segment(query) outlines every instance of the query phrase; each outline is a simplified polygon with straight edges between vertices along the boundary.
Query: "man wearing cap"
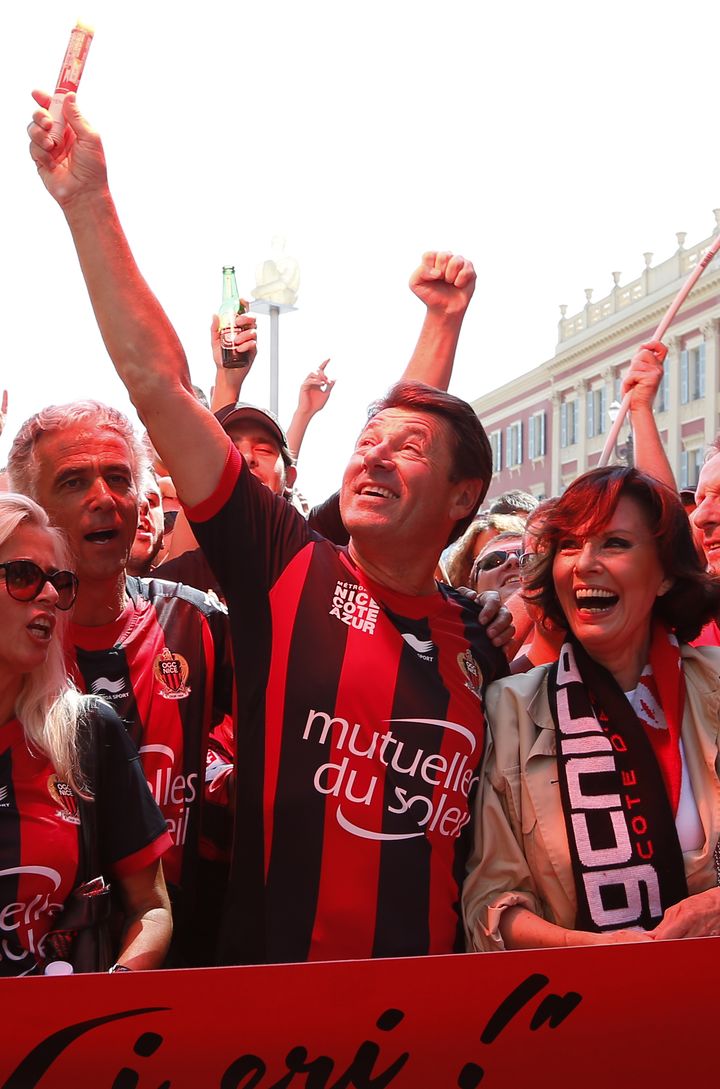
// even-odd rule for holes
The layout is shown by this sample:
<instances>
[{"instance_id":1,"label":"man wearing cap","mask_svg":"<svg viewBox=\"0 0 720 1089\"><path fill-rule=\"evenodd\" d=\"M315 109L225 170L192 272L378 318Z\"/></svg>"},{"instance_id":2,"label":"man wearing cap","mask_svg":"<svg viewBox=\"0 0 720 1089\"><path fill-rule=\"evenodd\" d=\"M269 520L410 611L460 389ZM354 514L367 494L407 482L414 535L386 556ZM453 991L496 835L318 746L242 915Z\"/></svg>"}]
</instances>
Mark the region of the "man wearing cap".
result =
<instances>
[{"instance_id":1,"label":"man wearing cap","mask_svg":"<svg viewBox=\"0 0 720 1089\"><path fill-rule=\"evenodd\" d=\"M216 417L240 454L244 457L250 471L275 494L290 499L296 476L296 470L286 436L277 418L270 410L242 402L233 405L228 405L215 412ZM154 572L157 577L180 582L212 592L222 599L222 590L203 553L192 538L187 549L159 565ZM184 533L184 527L180 526L175 533Z\"/></svg>"}]
</instances>

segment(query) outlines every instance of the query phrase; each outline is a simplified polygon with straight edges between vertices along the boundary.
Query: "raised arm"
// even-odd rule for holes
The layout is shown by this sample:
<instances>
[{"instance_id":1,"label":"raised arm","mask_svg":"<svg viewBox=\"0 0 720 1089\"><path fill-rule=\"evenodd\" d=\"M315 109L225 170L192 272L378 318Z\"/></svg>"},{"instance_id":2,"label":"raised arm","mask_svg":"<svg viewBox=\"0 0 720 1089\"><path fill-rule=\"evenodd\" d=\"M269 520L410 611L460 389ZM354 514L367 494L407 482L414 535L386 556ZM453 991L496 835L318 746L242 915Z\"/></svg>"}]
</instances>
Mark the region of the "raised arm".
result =
<instances>
[{"instance_id":1,"label":"raised arm","mask_svg":"<svg viewBox=\"0 0 720 1089\"><path fill-rule=\"evenodd\" d=\"M62 143L56 146L48 135L52 123L47 108L51 97L41 92L32 93L39 106L28 129L31 140L30 153L45 186L63 210L72 235L89 295L106 348L159 454L167 464L181 498L192 506L209 497L220 479L229 443L219 424L194 396L183 349L169 319L140 273L121 226L108 185L102 142L80 114L73 93L66 94L62 108L67 125Z\"/></svg>"},{"instance_id":2,"label":"raised arm","mask_svg":"<svg viewBox=\"0 0 720 1089\"><path fill-rule=\"evenodd\" d=\"M293 457L297 460L310 419L325 407L335 384L335 380L328 377L324 371L330 360L326 359L304 379L299 390L298 403L287 431L288 444Z\"/></svg>"},{"instance_id":3,"label":"raised arm","mask_svg":"<svg viewBox=\"0 0 720 1089\"><path fill-rule=\"evenodd\" d=\"M415 349L402 377L409 380L417 380L443 390L448 389L461 328L469 304L475 289L476 275L472 263L461 256L446 252L428 251L423 256L421 264L412 274L409 285L414 294L424 302L427 308L424 322Z\"/></svg>"},{"instance_id":4,"label":"raised arm","mask_svg":"<svg viewBox=\"0 0 720 1089\"><path fill-rule=\"evenodd\" d=\"M653 410L653 403L663 376L663 363L667 353L667 347L659 341L652 341L642 345L632 358L631 364L622 386L622 397L630 390L632 395L630 406L632 418L635 466L661 481L673 490L678 488L658 430Z\"/></svg>"}]
</instances>

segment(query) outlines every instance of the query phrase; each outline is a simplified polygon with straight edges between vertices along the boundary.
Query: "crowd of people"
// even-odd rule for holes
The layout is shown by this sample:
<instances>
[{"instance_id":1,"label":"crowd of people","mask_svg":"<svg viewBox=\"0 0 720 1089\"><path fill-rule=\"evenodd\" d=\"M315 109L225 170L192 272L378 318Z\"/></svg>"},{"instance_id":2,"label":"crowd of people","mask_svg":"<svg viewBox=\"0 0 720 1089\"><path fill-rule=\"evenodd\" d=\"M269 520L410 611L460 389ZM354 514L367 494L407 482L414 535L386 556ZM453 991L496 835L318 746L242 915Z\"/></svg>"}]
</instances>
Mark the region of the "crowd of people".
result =
<instances>
[{"instance_id":1,"label":"crowd of people","mask_svg":"<svg viewBox=\"0 0 720 1089\"><path fill-rule=\"evenodd\" d=\"M0 975L36 974L66 962L85 969L73 952L85 933L105 933L109 970L405 956L699 936L720 933L720 794L718 722L720 671L720 447L710 452L691 508L678 494L651 412L665 354L659 341L640 347L624 381L631 398L638 468L611 466L584 473L560 495L540 502L516 490L483 507L493 471L489 439L470 405L448 392L457 342L476 282L472 263L457 255L429 251L409 280L426 313L410 362L369 411L336 493L310 511L296 467L303 436L334 388L325 361L304 380L288 431L268 409L242 401L241 387L256 354L255 318L239 314L233 338L248 360L246 368L223 368L217 318L209 329L217 376L209 399L192 383L182 345L134 260L109 191L102 143L67 94L61 142L51 138L47 96L36 91L30 150L40 178L65 215L104 342L146 430L141 434L118 410L91 400L43 408L21 426L12 443L0 506L0 733L1 779Z\"/></svg>"}]
</instances>

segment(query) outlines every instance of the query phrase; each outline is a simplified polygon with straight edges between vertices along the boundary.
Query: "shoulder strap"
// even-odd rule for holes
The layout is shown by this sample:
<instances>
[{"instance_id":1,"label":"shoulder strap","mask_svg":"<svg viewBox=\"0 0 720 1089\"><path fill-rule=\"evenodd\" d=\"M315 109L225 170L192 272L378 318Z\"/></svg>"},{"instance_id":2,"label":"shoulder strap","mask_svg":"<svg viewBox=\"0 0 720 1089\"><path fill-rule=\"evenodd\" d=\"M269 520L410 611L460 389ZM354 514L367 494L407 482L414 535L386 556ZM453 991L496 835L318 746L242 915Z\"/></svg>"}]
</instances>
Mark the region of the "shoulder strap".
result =
<instances>
[{"instance_id":1,"label":"shoulder strap","mask_svg":"<svg viewBox=\"0 0 720 1089\"><path fill-rule=\"evenodd\" d=\"M101 714L97 714L93 708L85 706L78 725L80 761L82 775L92 794L91 798L78 798L78 804L80 815L80 854L78 870L78 885L101 874L98 828L98 819L96 799L102 787L102 761L100 752L102 741L103 719Z\"/></svg>"}]
</instances>

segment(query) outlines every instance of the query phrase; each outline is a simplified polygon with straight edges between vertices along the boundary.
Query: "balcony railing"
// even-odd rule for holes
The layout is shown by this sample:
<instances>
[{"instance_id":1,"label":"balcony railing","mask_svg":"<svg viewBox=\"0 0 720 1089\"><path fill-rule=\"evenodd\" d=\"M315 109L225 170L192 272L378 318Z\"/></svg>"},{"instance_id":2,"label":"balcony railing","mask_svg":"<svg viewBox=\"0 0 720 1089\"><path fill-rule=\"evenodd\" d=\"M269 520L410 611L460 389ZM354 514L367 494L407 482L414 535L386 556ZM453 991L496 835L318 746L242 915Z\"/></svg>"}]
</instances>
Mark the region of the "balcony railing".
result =
<instances>
[{"instance_id":1,"label":"balcony railing","mask_svg":"<svg viewBox=\"0 0 720 1089\"><path fill-rule=\"evenodd\" d=\"M585 291L587 301L582 311L570 316L566 316L567 307L561 305L561 318L558 324L558 346L595 327L599 324L677 281L686 279L716 235L712 235L691 247L684 248L685 234L681 231L677 235L678 249L671 257L656 266L652 266L652 253L645 253L645 268L638 278L626 285L619 285L620 273L613 273L614 287L607 296L595 302L592 301L592 288ZM717 255L706 272L720 269L720 255ZM720 231L720 209L714 209L717 227Z\"/></svg>"}]
</instances>

